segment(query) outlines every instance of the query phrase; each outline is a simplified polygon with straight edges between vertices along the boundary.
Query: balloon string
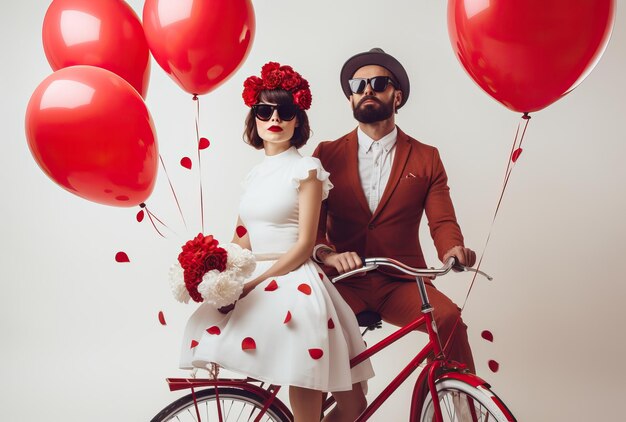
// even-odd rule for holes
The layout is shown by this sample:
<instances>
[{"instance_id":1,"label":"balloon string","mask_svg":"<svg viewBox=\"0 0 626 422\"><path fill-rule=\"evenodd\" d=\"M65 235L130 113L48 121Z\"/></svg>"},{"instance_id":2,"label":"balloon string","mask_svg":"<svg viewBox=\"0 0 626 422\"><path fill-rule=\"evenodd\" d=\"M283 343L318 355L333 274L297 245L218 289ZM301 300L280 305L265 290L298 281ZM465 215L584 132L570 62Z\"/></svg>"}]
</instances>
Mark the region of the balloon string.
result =
<instances>
[{"instance_id":1,"label":"balloon string","mask_svg":"<svg viewBox=\"0 0 626 422\"><path fill-rule=\"evenodd\" d=\"M178 198L168 173L163 159L161 155L159 153L159 158L167 179L172 193L174 197L179 213L184 224L185 228L187 228L186 221L183 214Z\"/></svg>"},{"instance_id":2,"label":"balloon string","mask_svg":"<svg viewBox=\"0 0 626 422\"><path fill-rule=\"evenodd\" d=\"M516 151L521 151L521 146L531 117L526 113L521 117L526 121L518 143L518 138L520 127L519 123L513 143L506 170L503 184L493 216L487 237L481 252L480 257L476 266L476 270L480 270L481 265L489 242L490 240L495 223L509 179L517 160ZM478 273L476 271L473 275L472 279L459 314L447 339L443 348L445 352L448 348L451 340L461 318L462 312L465 308L474 285Z\"/></svg>"},{"instance_id":3,"label":"balloon string","mask_svg":"<svg viewBox=\"0 0 626 422\"><path fill-rule=\"evenodd\" d=\"M159 219L150 211L145 203L141 203L143 209L144 207L146 211L146 213L153 227L156 231L161 237L166 238L157 227L153 219L155 219L161 224L165 227L167 227L167 225L165 224Z\"/></svg>"},{"instance_id":4,"label":"balloon string","mask_svg":"<svg viewBox=\"0 0 626 422\"><path fill-rule=\"evenodd\" d=\"M199 125L200 103L199 98L195 94L192 100L196 101L196 111L195 126L197 142L196 146L198 157L199 181L200 194L201 222L202 233L204 233L204 211L203 198L202 175L201 160L200 147L199 149L200 143Z\"/></svg>"}]
</instances>

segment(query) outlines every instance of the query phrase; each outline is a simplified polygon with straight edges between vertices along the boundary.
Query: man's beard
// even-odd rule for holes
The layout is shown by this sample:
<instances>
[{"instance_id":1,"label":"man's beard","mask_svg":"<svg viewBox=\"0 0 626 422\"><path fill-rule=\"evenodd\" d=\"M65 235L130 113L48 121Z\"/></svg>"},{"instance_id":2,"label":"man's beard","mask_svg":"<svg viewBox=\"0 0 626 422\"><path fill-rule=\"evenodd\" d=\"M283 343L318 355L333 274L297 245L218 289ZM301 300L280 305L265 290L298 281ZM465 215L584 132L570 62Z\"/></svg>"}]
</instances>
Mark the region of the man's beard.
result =
<instances>
[{"instance_id":1,"label":"man's beard","mask_svg":"<svg viewBox=\"0 0 626 422\"><path fill-rule=\"evenodd\" d=\"M373 123L389 119L393 114L393 98L387 103L382 102L381 100L373 96L366 96L360 100L353 110L353 115L356 120L362 123ZM379 105L371 104L362 105L364 104L362 103L368 100L372 100Z\"/></svg>"}]
</instances>

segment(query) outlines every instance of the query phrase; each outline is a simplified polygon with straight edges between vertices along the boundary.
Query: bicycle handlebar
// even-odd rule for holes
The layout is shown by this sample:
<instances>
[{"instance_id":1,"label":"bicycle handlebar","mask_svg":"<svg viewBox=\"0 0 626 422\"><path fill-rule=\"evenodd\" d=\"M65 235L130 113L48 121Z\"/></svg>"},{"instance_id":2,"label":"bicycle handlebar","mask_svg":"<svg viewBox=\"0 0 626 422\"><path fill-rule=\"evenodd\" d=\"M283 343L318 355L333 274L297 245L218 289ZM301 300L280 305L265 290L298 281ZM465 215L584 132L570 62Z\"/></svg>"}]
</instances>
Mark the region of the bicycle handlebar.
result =
<instances>
[{"instance_id":1,"label":"bicycle handlebar","mask_svg":"<svg viewBox=\"0 0 626 422\"><path fill-rule=\"evenodd\" d=\"M331 281L333 283L360 273L371 271L376 269L380 266L386 266L394 268L406 274L417 277L426 277L435 278L446 274L451 270L458 272L474 272L485 277L490 281L494 279L482 271L459 264L455 257L450 257L441 268L435 269L436 268L422 269L414 268L406 265L399 261L390 258L378 257L368 258L363 259L363 267L349 271L333 278Z\"/></svg>"}]
</instances>

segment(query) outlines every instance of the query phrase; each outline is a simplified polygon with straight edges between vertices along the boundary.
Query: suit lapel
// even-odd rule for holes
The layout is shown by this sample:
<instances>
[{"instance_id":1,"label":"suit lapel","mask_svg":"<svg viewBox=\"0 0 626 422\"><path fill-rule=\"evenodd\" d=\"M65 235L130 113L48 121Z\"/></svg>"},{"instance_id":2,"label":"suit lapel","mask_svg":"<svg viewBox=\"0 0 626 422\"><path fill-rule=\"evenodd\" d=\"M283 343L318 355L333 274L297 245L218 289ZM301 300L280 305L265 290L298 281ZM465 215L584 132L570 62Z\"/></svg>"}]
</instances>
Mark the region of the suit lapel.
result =
<instances>
[{"instance_id":1,"label":"suit lapel","mask_svg":"<svg viewBox=\"0 0 626 422\"><path fill-rule=\"evenodd\" d=\"M359 173L358 162L358 143L357 132L356 129L349 133L344 140L344 144L347 170L350 185L356 198L364 212L366 212L368 216L372 215L367 202L362 186Z\"/></svg>"},{"instance_id":2,"label":"suit lapel","mask_svg":"<svg viewBox=\"0 0 626 422\"><path fill-rule=\"evenodd\" d=\"M380 201L372 216L371 221L375 220L382 211L387 203L400 180L401 176L403 173L411 148L408 136L398 128L395 155L389 179L386 186Z\"/></svg>"}]
</instances>

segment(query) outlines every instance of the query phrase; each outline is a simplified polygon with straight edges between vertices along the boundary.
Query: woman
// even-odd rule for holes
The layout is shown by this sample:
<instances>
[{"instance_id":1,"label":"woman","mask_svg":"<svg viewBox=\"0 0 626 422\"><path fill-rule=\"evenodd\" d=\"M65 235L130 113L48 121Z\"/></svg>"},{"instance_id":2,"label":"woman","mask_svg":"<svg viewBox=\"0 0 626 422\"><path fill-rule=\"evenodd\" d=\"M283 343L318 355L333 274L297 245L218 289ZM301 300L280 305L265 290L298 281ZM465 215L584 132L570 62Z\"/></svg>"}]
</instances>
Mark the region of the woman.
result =
<instances>
[{"instance_id":1,"label":"woman","mask_svg":"<svg viewBox=\"0 0 626 422\"><path fill-rule=\"evenodd\" d=\"M246 228L244 236L234 235L233 242L252 251L257 259L257 267L236 304L217 310L204 303L192 316L186 330L181 361L181 368L205 367L212 362L263 381L290 386L289 397L296 421L319 421L323 391L340 392L360 388L359 383L374 375L368 360L350 370L349 359L365 349L354 314L321 270L310 258L315 242L321 201L326 198L332 186L327 173L316 158L301 156L297 150L307 142L310 132L306 110L310 107L311 97L308 82L290 67L271 62L262 67L261 77L252 76L244 82L243 100L251 109L246 120L245 139L252 146L265 152L265 160L252 169L243 183L245 191L241 199L238 225ZM343 417L353 420L365 403L355 403L353 409L338 409L329 418ZM188 344L195 339L199 343L191 349Z\"/></svg>"}]
</instances>

